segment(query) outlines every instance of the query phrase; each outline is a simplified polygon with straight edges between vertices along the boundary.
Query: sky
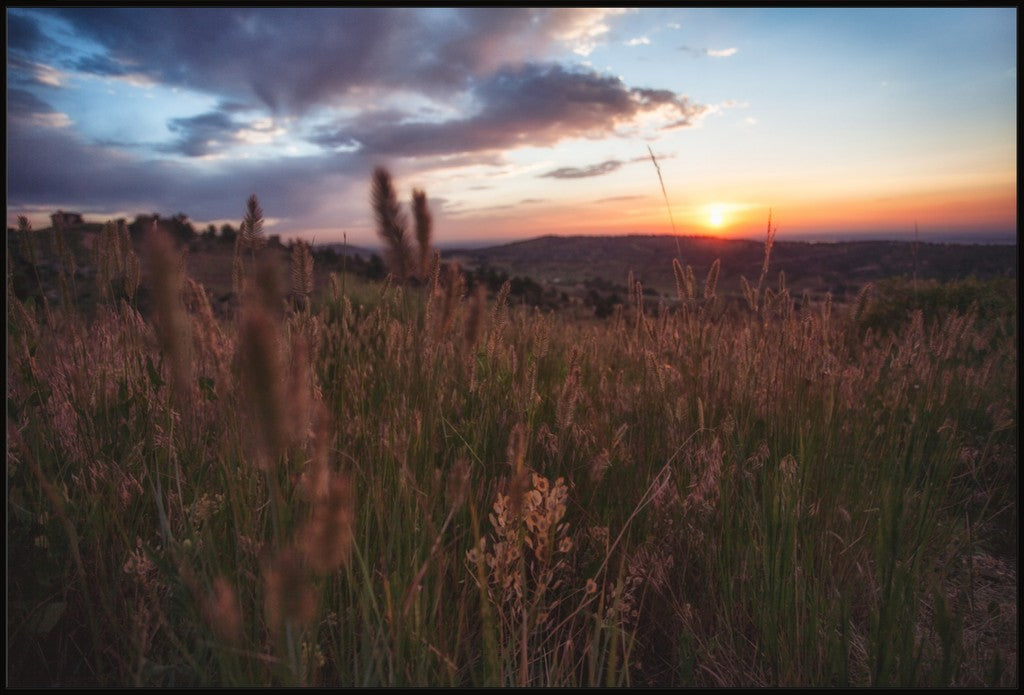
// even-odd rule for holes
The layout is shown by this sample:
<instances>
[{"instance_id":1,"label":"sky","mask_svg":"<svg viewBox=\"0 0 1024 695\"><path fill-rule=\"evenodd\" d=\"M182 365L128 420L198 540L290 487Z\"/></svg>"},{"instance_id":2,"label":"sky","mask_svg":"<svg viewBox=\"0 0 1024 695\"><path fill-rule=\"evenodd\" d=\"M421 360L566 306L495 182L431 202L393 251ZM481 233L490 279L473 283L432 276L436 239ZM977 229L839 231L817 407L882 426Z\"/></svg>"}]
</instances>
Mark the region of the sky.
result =
<instances>
[{"instance_id":1,"label":"sky","mask_svg":"<svg viewBox=\"0 0 1024 695\"><path fill-rule=\"evenodd\" d=\"M386 166L405 205L414 187L427 191L437 245L497 244L551 234L681 234L763 239L769 216L782 239L909 238L964 240L1016 239L1017 9L1003 8L641 8L183 8L7 8L7 220L12 227L20 214L42 228L58 208L98 221L146 214L186 214L198 229L241 222L249 194L257 194L267 219L266 234L376 246L369 185L374 167Z\"/></svg>"}]
</instances>

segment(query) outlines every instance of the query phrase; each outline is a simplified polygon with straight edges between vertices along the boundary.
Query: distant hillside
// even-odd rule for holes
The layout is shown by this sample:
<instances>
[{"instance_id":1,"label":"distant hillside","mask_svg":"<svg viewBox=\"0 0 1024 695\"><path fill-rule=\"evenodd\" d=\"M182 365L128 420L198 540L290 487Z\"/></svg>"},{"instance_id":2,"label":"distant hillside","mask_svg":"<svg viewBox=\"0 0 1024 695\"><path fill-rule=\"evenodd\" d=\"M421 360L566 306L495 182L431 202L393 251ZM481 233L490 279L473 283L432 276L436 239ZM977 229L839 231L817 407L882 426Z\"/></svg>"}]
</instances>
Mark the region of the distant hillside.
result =
<instances>
[{"instance_id":1,"label":"distant hillside","mask_svg":"<svg viewBox=\"0 0 1024 695\"><path fill-rule=\"evenodd\" d=\"M313 248L323 250L330 250L340 255L359 256L365 259L369 259L374 254L380 255L379 250L362 247L351 244L335 243L327 243L325 244L318 244Z\"/></svg>"},{"instance_id":2,"label":"distant hillside","mask_svg":"<svg viewBox=\"0 0 1024 695\"><path fill-rule=\"evenodd\" d=\"M646 286L671 295L675 292L671 260L679 254L682 265L690 265L701 282L714 260L721 259L719 286L722 291L739 291L741 275L755 283L762 269L764 242L719 239L710 237L650 236L594 236L544 237L499 246L454 252L445 255L470 268L489 267L555 284L574 285L587 281L624 286L630 270ZM769 279L774 285L784 270L787 284L793 291L830 292L838 296L855 292L866 282L894 276L911 276L916 271L918 277L945 280L966 277L1016 276L1017 246L922 243L913 242L877 241L821 243L794 241L776 241L771 251Z\"/></svg>"}]
</instances>

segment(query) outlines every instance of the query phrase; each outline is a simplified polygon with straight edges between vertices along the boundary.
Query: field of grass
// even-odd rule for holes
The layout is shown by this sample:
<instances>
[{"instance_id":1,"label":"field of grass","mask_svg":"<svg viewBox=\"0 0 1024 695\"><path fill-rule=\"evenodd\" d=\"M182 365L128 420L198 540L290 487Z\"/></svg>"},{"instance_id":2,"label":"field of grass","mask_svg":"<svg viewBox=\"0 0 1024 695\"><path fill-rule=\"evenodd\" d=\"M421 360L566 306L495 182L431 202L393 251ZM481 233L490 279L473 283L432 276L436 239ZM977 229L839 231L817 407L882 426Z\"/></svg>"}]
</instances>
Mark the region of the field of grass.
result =
<instances>
[{"instance_id":1,"label":"field of grass","mask_svg":"<svg viewBox=\"0 0 1024 695\"><path fill-rule=\"evenodd\" d=\"M655 315L639 283L608 320L572 320L508 303L508 292L467 291L460 274L438 264L423 284L356 282L339 274L311 287L301 245L294 248L290 277L255 246L221 269L237 291L228 315L219 317L171 243L155 234L139 249L111 228L98 237L93 277L82 278L67 239L36 249L26 229L8 249L7 418L8 685L164 686L375 685L951 686L1017 685L1017 315L1015 281L951 285L882 282L847 306L798 299L766 272L731 303L706 279L676 263L677 303ZM18 282L41 285L31 299L13 283L12 256L33 270ZM95 301L86 309L73 299L87 282Z\"/></svg>"}]
</instances>

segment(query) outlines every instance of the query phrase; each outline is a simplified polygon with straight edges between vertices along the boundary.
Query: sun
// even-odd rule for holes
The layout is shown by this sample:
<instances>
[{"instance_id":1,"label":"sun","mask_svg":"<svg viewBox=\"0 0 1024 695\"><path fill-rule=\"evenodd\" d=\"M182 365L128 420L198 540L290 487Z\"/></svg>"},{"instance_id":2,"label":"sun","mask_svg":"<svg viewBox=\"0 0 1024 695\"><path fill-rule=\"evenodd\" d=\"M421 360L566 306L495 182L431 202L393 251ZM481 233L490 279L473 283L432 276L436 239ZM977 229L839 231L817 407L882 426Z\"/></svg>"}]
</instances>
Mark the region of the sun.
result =
<instances>
[{"instance_id":1,"label":"sun","mask_svg":"<svg viewBox=\"0 0 1024 695\"><path fill-rule=\"evenodd\" d=\"M727 209L725 205L716 203L706 207L706 221L708 226L714 229L720 229L727 224Z\"/></svg>"}]
</instances>

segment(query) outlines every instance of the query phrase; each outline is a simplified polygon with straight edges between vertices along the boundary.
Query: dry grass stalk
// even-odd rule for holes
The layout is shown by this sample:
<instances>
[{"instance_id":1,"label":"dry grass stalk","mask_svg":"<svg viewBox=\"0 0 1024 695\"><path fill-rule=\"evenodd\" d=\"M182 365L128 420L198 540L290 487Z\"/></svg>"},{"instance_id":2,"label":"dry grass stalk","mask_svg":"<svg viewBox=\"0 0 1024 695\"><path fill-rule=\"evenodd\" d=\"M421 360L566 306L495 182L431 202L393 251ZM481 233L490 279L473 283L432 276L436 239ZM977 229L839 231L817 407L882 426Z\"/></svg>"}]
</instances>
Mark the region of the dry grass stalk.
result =
<instances>
[{"instance_id":1,"label":"dry grass stalk","mask_svg":"<svg viewBox=\"0 0 1024 695\"><path fill-rule=\"evenodd\" d=\"M440 321L438 323L436 332L438 336L448 331L454 319L455 309L461 299L465 289L465 280L457 263L450 263L448 267L445 297Z\"/></svg>"},{"instance_id":2,"label":"dry grass stalk","mask_svg":"<svg viewBox=\"0 0 1024 695\"><path fill-rule=\"evenodd\" d=\"M686 301L687 299L686 285L684 271L682 265L678 259L674 258L672 261L672 267L677 291L677 295L680 300Z\"/></svg>"},{"instance_id":3,"label":"dry grass stalk","mask_svg":"<svg viewBox=\"0 0 1024 695\"><path fill-rule=\"evenodd\" d=\"M640 281L636 281L634 285L634 299L636 319L636 331L638 337L646 324L644 310L644 299L643 286Z\"/></svg>"},{"instance_id":4,"label":"dry grass stalk","mask_svg":"<svg viewBox=\"0 0 1024 695\"><path fill-rule=\"evenodd\" d=\"M697 286L693 269L691 265L686 265L685 270L685 285L687 294L687 298L691 300L696 299L697 295Z\"/></svg>"},{"instance_id":5,"label":"dry grass stalk","mask_svg":"<svg viewBox=\"0 0 1024 695\"><path fill-rule=\"evenodd\" d=\"M419 248L419 265L418 272L421 278L426 280L430 269L432 222L432 217L427 204L426 192L415 188L412 193L415 224L415 233Z\"/></svg>"},{"instance_id":6,"label":"dry grass stalk","mask_svg":"<svg viewBox=\"0 0 1024 695\"><path fill-rule=\"evenodd\" d=\"M486 290L482 284L477 284L473 294L465 324L464 342L467 353L472 350L476 343L480 334L484 318L486 303Z\"/></svg>"},{"instance_id":7,"label":"dry grass stalk","mask_svg":"<svg viewBox=\"0 0 1024 695\"><path fill-rule=\"evenodd\" d=\"M246 276L244 263L242 257L243 240L241 234L237 234L235 238L234 251L232 265L232 291L236 297L242 297L247 288L246 283Z\"/></svg>"},{"instance_id":8,"label":"dry grass stalk","mask_svg":"<svg viewBox=\"0 0 1024 695\"><path fill-rule=\"evenodd\" d=\"M289 363L291 367L288 389L287 405L289 421L289 443L298 446L303 445L309 436L313 406L311 395L311 372L308 340L300 331L292 333L290 357Z\"/></svg>"},{"instance_id":9,"label":"dry grass stalk","mask_svg":"<svg viewBox=\"0 0 1024 695\"><path fill-rule=\"evenodd\" d=\"M262 248L266 243L263 233L264 219L262 210L256 195L252 194L247 201L247 208L245 216L241 224L238 236L241 240L242 247L253 252Z\"/></svg>"},{"instance_id":10,"label":"dry grass stalk","mask_svg":"<svg viewBox=\"0 0 1024 695\"><path fill-rule=\"evenodd\" d=\"M752 311L756 311L758 303L759 290L752 287L744 275L740 277L742 293L749 307Z\"/></svg>"},{"instance_id":11,"label":"dry grass stalk","mask_svg":"<svg viewBox=\"0 0 1024 695\"><path fill-rule=\"evenodd\" d=\"M354 539L353 528L355 520L354 493L351 482L348 477L340 474L332 474L329 479L326 492L314 500L311 518L298 533L299 543L307 564L314 573L322 575L328 574L340 568L349 559Z\"/></svg>"},{"instance_id":12,"label":"dry grass stalk","mask_svg":"<svg viewBox=\"0 0 1024 695\"><path fill-rule=\"evenodd\" d=\"M273 633L280 633L287 621L300 627L308 625L314 617L316 609L316 597L312 584L309 570L304 564L302 555L293 548L284 548L271 560L263 562L263 572L265 585L264 606L268 626Z\"/></svg>"},{"instance_id":13,"label":"dry grass stalk","mask_svg":"<svg viewBox=\"0 0 1024 695\"><path fill-rule=\"evenodd\" d=\"M530 474L524 463L526 455L527 443L527 431L525 425L518 423L513 428L509 438L507 450L507 461L513 471L507 485L510 513L514 516L518 515L522 508L523 498L529 488Z\"/></svg>"},{"instance_id":14,"label":"dry grass stalk","mask_svg":"<svg viewBox=\"0 0 1024 695\"><path fill-rule=\"evenodd\" d=\"M31 224L27 217L23 215L18 215L18 234L19 242L23 254L30 262L34 266L38 266L38 256L35 242L35 238Z\"/></svg>"},{"instance_id":15,"label":"dry grass stalk","mask_svg":"<svg viewBox=\"0 0 1024 695\"><path fill-rule=\"evenodd\" d=\"M699 474L690 484L689 491L682 504L684 510L693 510L704 515L711 514L716 507L719 494L719 481L722 470L723 461L721 445L717 436L709 447L702 447L698 449L693 462L699 466Z\"/></svg>"},{"instance_id":16,"label":"dry grass stalk","mask_svg":"<svg viewBox=\"0 0 1024 695\"><path fill-rule=\"evenodd\" d=\"M228 580L223 577L218 577L214 580L211 590L203 604L204 615L217 636L230 643L237 644L241 638L242 630L242 619L238 599L233 588Z\"/></svg>"},{"instance_id":17,"label":"dry grass stalk","mask_svg":"<svg viewBox=\"0 0 1024 695\"><path fill-rule=\"evenodd\" d=\"M54 226L54 239L59 256L63 264L63 271L73 284L77 269L73 253L67 242L62 224L59 217L58 217Z\"/></svg>"},{"instance_id":18,"label":"dry grass stalk","mask_svg":"<svg viewBox=\"0 0 1024 695\"><path fill-rule=\"evenodd\" d=\"M377 224L377 234L384 242L386 247L385 254L389 269L399 282L405 281L414 271L413 253L407 229L407 218L399 206L390 173L384 167L378 167L374 172L372 181L371 200Z\"/></svg>"},{"instance_id":19,"label":"dry grass stalk","mask_svg":"<svg viewBox=\"0 0 1024 695\"><path fill-rule=\"evenodd\" d=\"M278 322L284 318L287 308L287 304L285 300L284 281L282 270L279 264L270 257L260 258L256 264L253 291L250 301L254 299Z\"/></svg>"},{"instance_id":20,"label":"dry grass stalk","mask_svg":"<svg viewBox=\"0 0 1024 695\"><path fill-rule=\"evenodd\" d=\"M266 467L283 452L288 439L288 419L285 411L286 403L284 390L283 367L278 341L279 337L276 323L261 304L250 301L245 311L241 325L238 346L242 377L253 412L258 435L263 446L261 464Z\"/></svg>"},{"instance_id":21,"label":"dry grass stalk","mask_svg":"<svg viewBox=\"0 0 1024 695\"><path fill-rule=\"evenodd\" d=\"M131 300L139 286L141 272L140 263L124 221L120 220L118 224L119 251L120 257L120 269L122 280L122 288L124 296Z\"/></svg>"},{"instance_id":22,"label":"dry grass stalk","mask_svg":"<svg viewBox=\"0 0 1024 695\"><path fill-rule=\"evenodd\" d=\"M677 259L681 256L678 234L675 224L665 185L662 176L660 168L652 149L648 145L648 149L652 163L655 167L662 191L673 232L673 237L675 241L677 249Z\"/></svg>"},{"instance_id":23,"label":"dry grass stalk","mask_svg":"<svg viewBox=\"0 0 1024 695\"><path fill-rule=\"evenodd\" d=\"M313 290L313 259L310 245L302 240L297 240L292 248L291 263L291 287L293 295L304 310L308 310L310 306L310 296Z\"/></svg>"},{"instance_id":24,"label":"dry grass stalk","mask_svg":"<svg viewBox=\"0 0 1024 695\"><path fill-rule=\"evenodd\" d=\"M716 288L720 267L720 259L716 259L710 268L704 286L704 299L711 300L715 298Z\"/></svg>"},{"instance_id":25,"label":"dry grass stalk","mask_svg":"<svg viewBox=\"0 0 1024 695\"><path fill-rule=\"evenodd\" d=\"M462 505L466 500L470 485L470 464L465 458L459 458L449 471L446 482L445 493L446 499L451 508L456 508Z\"/></svg>"},{"instance_id":26,"label":"dry grass stalk","mask_svg":"<svg viewBox=\"0 0 1024 695\"><path fill-rule=\"evenodd\" d=\"M764 258L760 278L759 276L758 288L759 292L762 287L768 271L771 251L777 231L777 227L772 227L771 210L769 212L764 250Z\"/></svg>"},{"instance_id":27,"label":"dry grass stalk","mask_svg":"<svg viewBox=\"0 0 1024 695\"><path fill-rule=\"evenodd\" d=\"M115 233L115 227L113 221L108 221L104 225L93 247L93 262L96 273L97 289L101 300L108 300L110 296L111 283L116 274L116 269L111 266L115 263L116 254L114 250L116 246Z\"/></svg>"},{"instance_id":28,"label":"dry grass stalk","mask_svg":"<svg viewBox=\"0 0 1024 695\"><path fill-rule=\"evenodd\" d=\"M169 361L174 391L182 404L188 403L193 386L190 323L184 309L182 300L183 278L180 256L169 236L154 223L147 238L154 299L154 318L157 336L161 349Z\"/></svg>"},{"instance_id":29,"label":"dry grass stalk","mask_svg":"<svg viewBox=\"0 0 1024 695\"><path fill-rule=\"evenodd\" d=\"M36 242L36 236L27 217L23 215L18 215L18 238L22 253L32 266L42 301L45 315L50 321L50 312L47 294L44 290L39 273L39 257ZM11 267L12 261L8 253L8 277L9 295L13 297L13 281L14 273Z\"/></svg>"},{"instance_id":30,"label":"dry grass stalk","mask_svg":"<svg viewBox=\"0 0 1024 695\"><path fill-rule=\"evenodd\" d=\"M209 360L215 365L221 366L225 364L228 351L228 345L220 324L214 316L212 306L206 290L201 284L190 277L185 277L184 305L188 312L193 318L195 341L200 361Z\"/></svg>"},{"instance_id":31,"label":"dry grass stalk","mask_svg":"<svg viewBox=\"0 0 1024 695\"><path fill-rule=\"evenodd\" d=\"M433 258L431 263L430 276L429 281L432 295L440 291L441 259L441 255L439 251L434 251Z\"/></svg>"}]
</instances>

